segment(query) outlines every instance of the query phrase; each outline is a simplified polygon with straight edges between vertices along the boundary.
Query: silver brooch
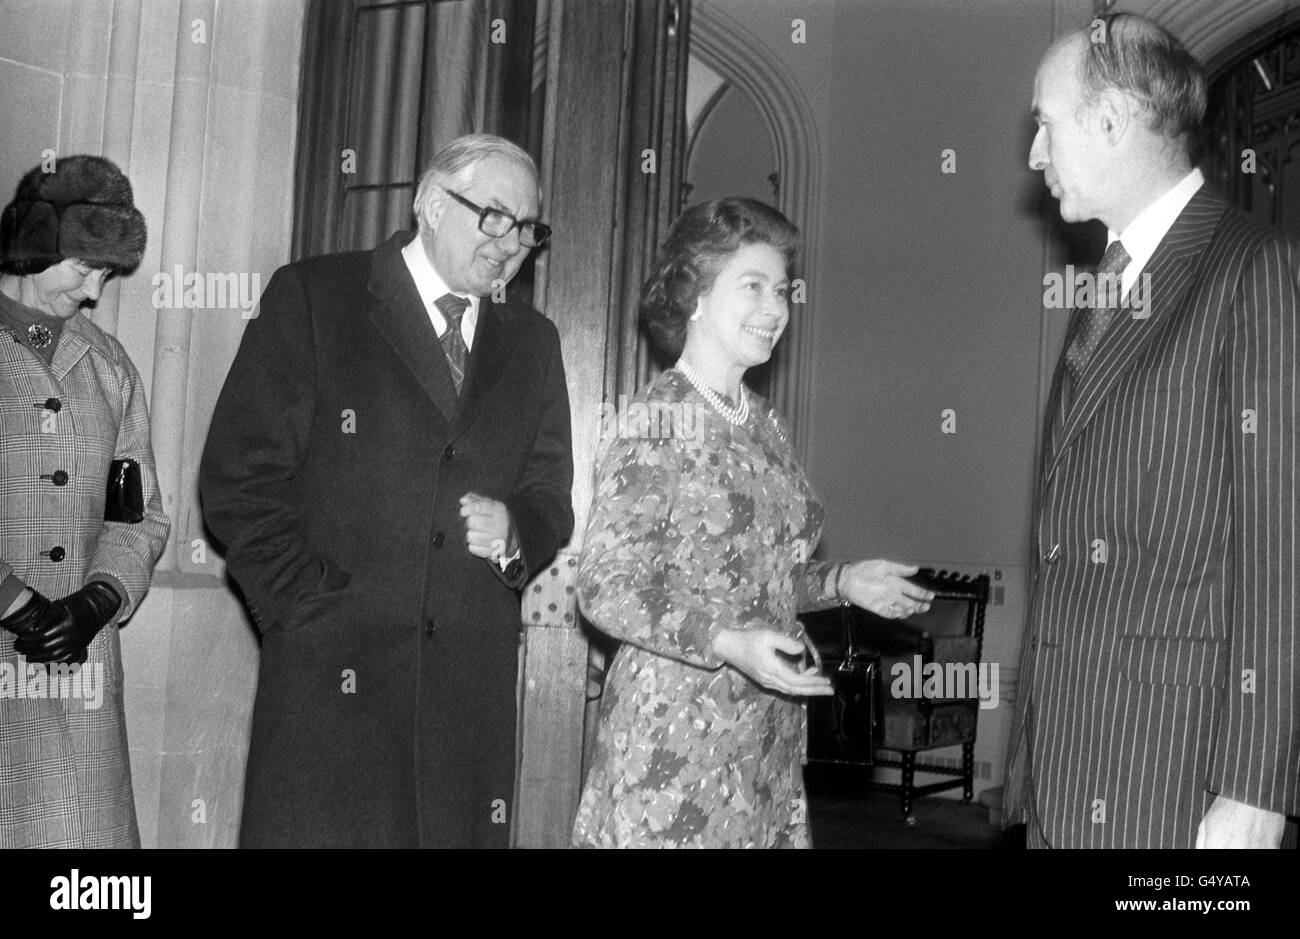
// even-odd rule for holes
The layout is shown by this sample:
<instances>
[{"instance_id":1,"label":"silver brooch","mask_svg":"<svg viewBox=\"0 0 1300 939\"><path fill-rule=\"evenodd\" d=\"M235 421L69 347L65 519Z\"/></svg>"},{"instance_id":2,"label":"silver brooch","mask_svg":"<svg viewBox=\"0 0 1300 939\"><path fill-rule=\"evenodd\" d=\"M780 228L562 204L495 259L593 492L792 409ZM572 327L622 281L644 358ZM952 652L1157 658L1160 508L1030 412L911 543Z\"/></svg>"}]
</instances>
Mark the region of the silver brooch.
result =
<instances>
[{"instance_id":1,"label":"silver brooch","mask_svg":"<svg viewBox=\"0 0 1300 939\"><path fill-rule=\"evenodd\" d=\"M43 349L49 346L53 339L53 333L48 327L42 324L33 324L28 326L27 331L28 338L32 347L36 349Z\"/></svg>"}]
</instances>

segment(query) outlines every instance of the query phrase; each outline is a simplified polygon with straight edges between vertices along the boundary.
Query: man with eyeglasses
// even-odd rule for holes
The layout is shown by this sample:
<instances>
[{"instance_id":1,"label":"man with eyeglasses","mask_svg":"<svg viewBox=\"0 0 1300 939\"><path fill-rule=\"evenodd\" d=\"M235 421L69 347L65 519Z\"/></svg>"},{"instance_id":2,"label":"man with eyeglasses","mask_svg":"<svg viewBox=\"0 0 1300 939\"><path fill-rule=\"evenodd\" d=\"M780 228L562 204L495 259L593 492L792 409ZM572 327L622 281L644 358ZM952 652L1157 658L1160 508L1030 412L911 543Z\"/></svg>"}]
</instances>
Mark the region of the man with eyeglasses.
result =
<instances>
[{"instance_id":1,"label":"man with eyeglasses","mask_svg":"<svg viewBox=\"0 0 1300 939\"><path fill-rule=\"evenodd\" d=\"M536 166L526 152L501 138L474 134L457 140L436 155L421 180L413 204L419 232L400 232L372 251L340 254L289 264L272 278L251 321L216 407L201 471L204 511L263 638L246 781L241 846L508 847L513 808L520 589L568 540L573 526L569 403L557 330L544 315L504 295L530 250L546 243Z\"/></svg>"}]
</instances>

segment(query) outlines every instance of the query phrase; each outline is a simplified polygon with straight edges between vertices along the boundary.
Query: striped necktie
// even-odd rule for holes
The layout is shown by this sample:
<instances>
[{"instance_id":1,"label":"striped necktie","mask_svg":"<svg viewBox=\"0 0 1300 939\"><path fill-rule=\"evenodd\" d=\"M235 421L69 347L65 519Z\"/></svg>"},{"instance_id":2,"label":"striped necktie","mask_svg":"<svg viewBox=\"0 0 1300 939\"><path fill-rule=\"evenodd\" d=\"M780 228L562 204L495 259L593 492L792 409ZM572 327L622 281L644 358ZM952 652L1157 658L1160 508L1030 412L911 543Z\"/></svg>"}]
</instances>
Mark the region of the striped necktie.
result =
<instances>
[{"instance_id":1,"label":"striped necktie","mask_svg":"<svg viewBox=\"0 0 1300 939\"><path fill-rule=\"evenodd\" d=\"M464 380L467 354L467 349L461 330L461 324L463 316L470 306L470 301L463 297L448 293L437 299L435 304L448 321L448 327L441 336L440 340L449 363L455 388L459 395Z\"/></svg>"},{"instance_id":2,"label":"striped necktie","mask_svg":"<svg viewBox=\"0 0 1300 939\"><path fill-rule=\"evenodd\" d=\"M1112 322L1121 303L1120 279L1131 258L1119 239L1109 244L1097 268L1093 306L1082 311L1083 323L1067 352L1067 364L1073 387L1077 388L1102 338Z\"/></svg>"}]
</instances>

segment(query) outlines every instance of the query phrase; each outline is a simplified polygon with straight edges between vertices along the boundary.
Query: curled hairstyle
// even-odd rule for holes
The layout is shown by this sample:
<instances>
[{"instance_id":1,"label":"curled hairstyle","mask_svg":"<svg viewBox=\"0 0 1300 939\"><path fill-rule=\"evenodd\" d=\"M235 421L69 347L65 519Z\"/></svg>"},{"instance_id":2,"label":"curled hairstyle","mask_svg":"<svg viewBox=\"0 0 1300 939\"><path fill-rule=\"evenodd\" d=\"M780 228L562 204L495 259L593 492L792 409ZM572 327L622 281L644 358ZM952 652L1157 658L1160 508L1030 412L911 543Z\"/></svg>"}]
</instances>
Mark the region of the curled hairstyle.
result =
<instances>
[{"instance_id":1,"label":"curled hairstyle","mask_svg":"<svg viewBox=\"0 0 1300 939\"><path fill-rule=\"evenodd\" d=\"M676 359L684 346L689 319L696 307L698 298L709 291L729 256L745 245L764 244L772 246L784 255L788 266L796 254L798 231L778 210L755 200L741 197L728 197L691 206L676 219L642 287L639 314L655 346L669 358Z\"/></svg>"},{"instance_id":2,"label":"curled hairstyle","mask_svg":"<svg viewBox=\"0 0 1300 939\"><path fill-rule=\"evenodd\" d=\"M1089 41L1080 66L1080 78L1087 101L1092 104L1106 88L1116 88L1140 99L1151 131L1191 152L1197 146L1206 106L1206 81L1203 69L1177 38L1156 23L1135 14L1115 13L1099 17L1104 25L1104 41L1092 41L1092 28L1082 32Z\"/></svg>"},{"instance_id":3,"label":"curled hairstyle","mask_svg":"<svg viewBox=\"0 0 1300 939\"><path fill-rule=\"evenodd\" d=\"M536 182L539 178L539 172L533 157L516 144L498 136L483 134L472 134L457 138L437 153L430 162L421 177L413 203L413 210L421 230L426 227L425 217L436 188L459 188L470 176L474 166L488 157L499 156L512 161L529 172Z\"/></svg>"}]
</instances>

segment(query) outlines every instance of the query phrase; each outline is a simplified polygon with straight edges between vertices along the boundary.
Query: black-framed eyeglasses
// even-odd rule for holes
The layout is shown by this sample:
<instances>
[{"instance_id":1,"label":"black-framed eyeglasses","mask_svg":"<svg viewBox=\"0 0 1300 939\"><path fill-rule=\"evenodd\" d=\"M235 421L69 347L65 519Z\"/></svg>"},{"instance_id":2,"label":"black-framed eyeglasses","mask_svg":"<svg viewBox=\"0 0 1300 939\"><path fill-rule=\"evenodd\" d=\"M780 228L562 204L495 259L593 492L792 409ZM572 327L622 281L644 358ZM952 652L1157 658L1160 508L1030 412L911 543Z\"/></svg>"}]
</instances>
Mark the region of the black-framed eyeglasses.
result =
<instances>
[{"instance_id":1,"label":"black-framed eyeglasses","mask_svg":"<svg viewBox=\"0 0 1300 939\"><path fill-rule=\"evenodd\" d=\"M539 247L546 243L552 232L549 226L534 220L521 220L509 213L492 207L482 207L454 191L447 189L445 191L465 207L478 214L479 219L478 228L482 233L495 238L505 237L513 229L517 227L520 232L520 245L531 248Z\"/></svg>"}]
</instances>

